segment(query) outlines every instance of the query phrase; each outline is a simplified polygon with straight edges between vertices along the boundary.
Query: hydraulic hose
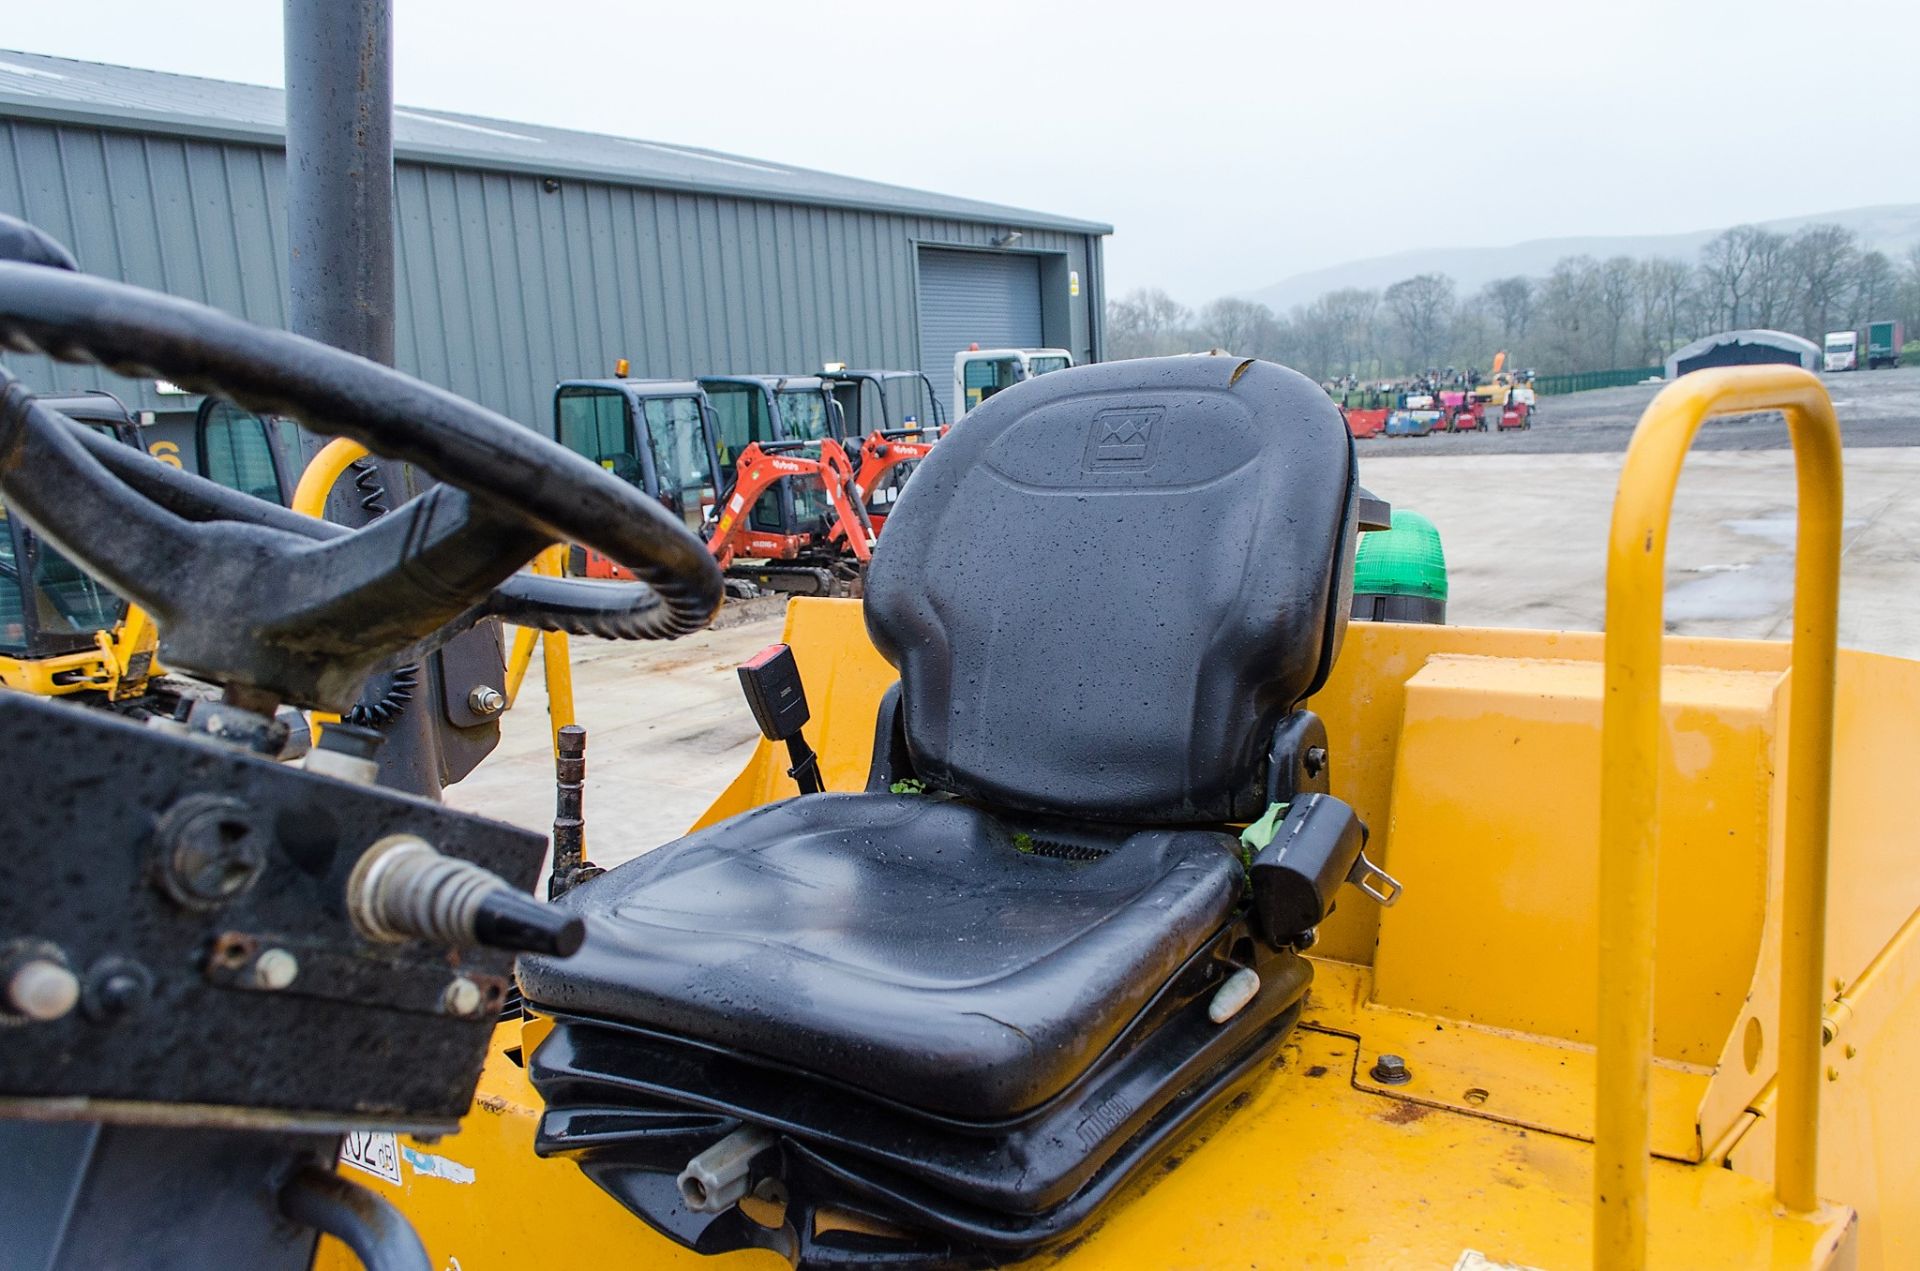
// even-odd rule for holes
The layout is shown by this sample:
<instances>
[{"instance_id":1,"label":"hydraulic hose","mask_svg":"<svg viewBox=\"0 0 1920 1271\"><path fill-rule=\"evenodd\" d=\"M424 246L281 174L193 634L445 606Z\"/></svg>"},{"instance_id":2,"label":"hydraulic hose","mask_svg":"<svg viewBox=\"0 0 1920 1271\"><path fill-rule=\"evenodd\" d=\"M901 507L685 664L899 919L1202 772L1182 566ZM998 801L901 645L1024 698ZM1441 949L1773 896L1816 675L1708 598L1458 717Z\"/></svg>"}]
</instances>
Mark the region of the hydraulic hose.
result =
<instances>
[{"instance_id":1,"label":"hydraulic hose","mask_svg":"<svg viewBox=\"0 0 1920 1271\"><path fill-rule=\"evenodd\" d=\"M297 1172L279 1192L279 1209L288 1220L335 1237L354 1251L367 1271L434 1271L423 1244L405 1216L385 1198L334 1173L310 1165Z\"/></svg>"}]
</instances>

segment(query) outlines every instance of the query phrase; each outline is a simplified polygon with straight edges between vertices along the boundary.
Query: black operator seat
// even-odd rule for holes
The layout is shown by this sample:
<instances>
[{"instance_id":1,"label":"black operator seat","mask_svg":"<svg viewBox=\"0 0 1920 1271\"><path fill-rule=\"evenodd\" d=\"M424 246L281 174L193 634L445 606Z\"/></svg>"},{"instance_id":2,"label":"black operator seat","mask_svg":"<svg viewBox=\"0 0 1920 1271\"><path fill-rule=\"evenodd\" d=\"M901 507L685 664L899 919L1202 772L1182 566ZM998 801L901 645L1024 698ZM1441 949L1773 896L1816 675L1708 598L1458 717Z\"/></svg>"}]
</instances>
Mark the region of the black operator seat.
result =
<instances>
[{"instance_id":1,"label":"black operator seat","mask_svg":"<svg viewBox=\"0 0 1920 1271\"><path fill-rule=\"evenodd\" d=\"M984 402L925 458L891 514L866 582L865 617L878 650L899 670L898 726L925 794L819 794L769 804L669 844L580 885L559 902L589 918L587 946L569 961L522 960L522 990L534 1006L674 1037L908 1107L982 1123L1018 1116L1063 1092L1120 1045L1172 978L1236 918L1245 879L1231 825L1265 810L1266 751L1278 721L1325 680L1348 616L1356 484L1351 442L1340 416L1313 382L1270 363L1195 356L1103 364L1053 372Z\"/></svg>"}]
</instances>

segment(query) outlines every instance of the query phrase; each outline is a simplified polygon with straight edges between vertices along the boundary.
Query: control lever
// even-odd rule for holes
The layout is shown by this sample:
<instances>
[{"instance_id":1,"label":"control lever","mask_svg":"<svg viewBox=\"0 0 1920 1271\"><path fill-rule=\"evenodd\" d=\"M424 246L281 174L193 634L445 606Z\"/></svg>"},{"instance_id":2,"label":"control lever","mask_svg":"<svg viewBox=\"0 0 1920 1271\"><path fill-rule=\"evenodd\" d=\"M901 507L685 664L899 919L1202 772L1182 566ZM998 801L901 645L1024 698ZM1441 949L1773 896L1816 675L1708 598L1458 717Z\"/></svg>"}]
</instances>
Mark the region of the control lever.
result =
<instances>
[{"instance_id":1,"label":"control lever","mask_svg":"<svg viewBox=\"0 0 1920 1271\"><path fill-rule=\"evenodd\" d=\"M771 741L785 741L793 765L787 770L803 794L823 793L824 785L819 774L817 755L802 736L802 729L810 716L798 668L790 646L776 642L738 668L742 688L761 732Z\"/></svg>"},{"instance_id":2,"label":"control lever","mask_svg":"<svg viewBox=\"0 0 1920 1271\"><path fill-rule=\"evenodd\" d=\"M548 898L554 901L578 884L605 871L585 859L585 844L583 802L585 773L586 729L576 724L567 724L558 729L556 752L556 811L552 838L553 852Z\"/></svg>"},{"instance_id":3,"label":"control lever","mask_svg":"<svg viewBox=\"0 0 1920 1271\"><path fill-rule=\"evenodd\" d=\"M583 920L522 894L493 872L470 862L444 855L425 840L413 835L395 834L379 840L357 861L347 884L347 909L356 931L368 939L386 944L421 938L454 949L480 947L566 958L578 950L586 934Z\"/></svg>"}]
</instances>

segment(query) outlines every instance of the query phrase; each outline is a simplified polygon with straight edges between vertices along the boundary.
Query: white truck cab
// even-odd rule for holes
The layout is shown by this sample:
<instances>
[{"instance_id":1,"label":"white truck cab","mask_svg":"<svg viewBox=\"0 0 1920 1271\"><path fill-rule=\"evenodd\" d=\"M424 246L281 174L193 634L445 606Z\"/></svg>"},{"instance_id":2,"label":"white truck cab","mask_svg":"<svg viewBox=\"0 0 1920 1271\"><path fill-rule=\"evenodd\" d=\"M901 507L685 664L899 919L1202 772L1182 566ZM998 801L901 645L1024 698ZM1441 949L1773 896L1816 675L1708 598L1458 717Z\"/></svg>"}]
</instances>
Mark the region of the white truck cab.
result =
<instances>
[{"instance_id":1,"label":"white truck cab","mask_svg":"<svg viewBox=\"0 0 1920 1271\"><path fill-rule=\"evenodd\" d=\"M1824 370L1828 372L1858 370L1858 333L1854 331L1828 332L1824 337L1823 352Z\"/></svg>"},{"instance_id":2,"label":"white truck cab","mask_svg":"<svg viewBox=\"0 0 1920 1271\"><path fill-rule=\"evenodd\" d=\"M956 422L987 398L1017 383L1035 376L1074 365L1072 355L1064 349L976 349L962 350L955 354L953 384L953 415Z\"/></svg>"}]
</instances>

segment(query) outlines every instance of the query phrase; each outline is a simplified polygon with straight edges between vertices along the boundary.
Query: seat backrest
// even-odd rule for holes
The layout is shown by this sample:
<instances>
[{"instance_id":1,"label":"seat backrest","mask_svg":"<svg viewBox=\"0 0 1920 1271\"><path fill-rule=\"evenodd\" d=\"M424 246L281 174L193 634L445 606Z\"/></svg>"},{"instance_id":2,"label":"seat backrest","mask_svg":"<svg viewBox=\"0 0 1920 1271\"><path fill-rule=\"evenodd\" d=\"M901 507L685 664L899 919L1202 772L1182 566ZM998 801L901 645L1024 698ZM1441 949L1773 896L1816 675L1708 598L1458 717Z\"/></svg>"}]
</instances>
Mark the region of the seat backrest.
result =
<instances>
[{"instance_id":1,"label":"seat backrest","mask_svg":"<svg viewBox=\"0 0 1920 1271\"><path fill-rule=\"evenodd\" d=\"M1262 810L1265 751L1277 720L1322 683L1337 651L1350 606L1356 476L1351 439L1336 407L1312 381L1272 363L1217 357L1174 357L1090 365L1037 377L986 400L932 450L893 507L869 571L864 612L875 645L901 673L902 720L916 771L939 788L1006 808L1098 820L1199 824L1251 818Z\"/></svg>"}]
</instances>

